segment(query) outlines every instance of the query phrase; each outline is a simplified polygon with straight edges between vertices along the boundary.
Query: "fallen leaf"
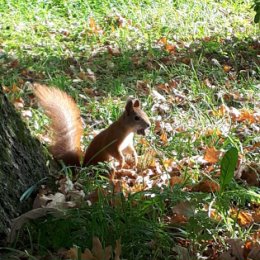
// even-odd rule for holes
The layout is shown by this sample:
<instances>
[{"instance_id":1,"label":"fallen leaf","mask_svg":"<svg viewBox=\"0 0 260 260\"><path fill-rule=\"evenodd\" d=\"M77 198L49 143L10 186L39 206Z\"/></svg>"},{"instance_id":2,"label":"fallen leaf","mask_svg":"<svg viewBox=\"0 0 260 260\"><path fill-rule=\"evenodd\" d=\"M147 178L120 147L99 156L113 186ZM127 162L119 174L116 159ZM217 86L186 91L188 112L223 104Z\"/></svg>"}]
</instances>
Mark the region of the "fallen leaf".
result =
<instances>
[{"instance_id":1,"label":"fallen leaf","mask_svg":"<svg viewBox=\"0 0 260 260\"><path fill-rule=\"evenodd\" d=\"M100 242L99 238L95 237L94 236L92 241L93 243L92 247L92 251L93 255L98 259L96 260L103 260L103 256L104 254L101 242Z\"/></svg>"},{"instance_id":2,"label":"fallen leaf","mask_svg":"<svg viewBox=\"0 0 260 260\"><path fill-rule=\"evenodd\" d=\"M167 134L165 131L161 134L160 139L163 143L165 145L168 143L168 139Z\"/></svg>"},{"instance_id":3,"label":"fallen leaf","mask_svg":"<svg viewBox=\"0 0 260 260\"><path fill-rule=\"evenodd\" d=\"M151 89L150 85L148 81L137 80L136 85L137 90L143 92L145 94L150 94L151 90Z\"/></svg>"},{"instance_id":4,"label":"fallen leaf","mask_svg":"<svg viewBox=\"0 0 260 260\"><path fill-rule=\"evenodd\" d=\"M218 192L220 189L220 187L218 183L209 179L205 179L201 181L197 184L192 187L192 191L197 192L206 192L204 193Z\"/></svg>"},{"instance_id":5,"label":"fallen leaf","mask_svg":"<svg viewBox=\"0 0 260 260\"><path fill-rule=\"evenodd\" d=\"M214 128L216 129L207 129L205 133L205 136L213 136L211 135L221 136L222 134L221 130L218 128Z\"/></svg>"},{"instance_id":6,"label":"fallen leaf","mask_svg":"<svg viewBox=\"0 0 260 260\"><path fill-rule=\"evenodd\" d=\"M242 110L241 110L240 114L237 120L239 122L247 121L252 124L253 123L255 122L255 118L253 113L251 111L244 109Z\"/></svg>"},{"instance_id":7,"label":"fallen leaf","mask_svg":"<svg viewBox=\"0 0 260 260\"><path fill-rule=\"evenodd\" d=\"M183 183L183 181L184 181L182 177L177 176L173 176L172 178L171 176L170 183L170 184L172 187L177 184Z\"/></svg>"},{"instance_id":8,"label":"fallen leaf","mask_svg":"<svg viewBox=\"0 0 260 260\"><path fill-rule=\"evenodd\" d=\"M121 239L117 240L116 241L116 246L114 251L115 255L114 260L120 260L120 256L122 252L121 241Z\"/></svg>"},{"instance_id":9,"label":"fallen leaf","mask_svg":"<svg viewBox=\"0 0 260 260\"><path fill-rule=\"evenodd\" d=\"M260 224L260 208L259 208L254 212L252 213L252 217L254 220L254 222Z\"/></svg>"},{"instance_id":10,"label":"fallen leaf","mask_svg":"<svg viewBox=\"0 0 260 260\"><path fill-rule=\"evenodd\" d=\"M190 202L184 201L179 203L172 208L172 212L171 221L175 223L186 223L191 216L193 216L195 208Z\"/></svg>"},{"instance_id":11,"label":"fallen leaf","mask_svg":"<svg viewBox=\"0 0 260 260\"><path fill-rule=\"evenodd\" d=\"M223 68L224 72L228 73L229 72L231 71L232 67L228 65L224 65Z\"/></svg>"},{"instance_id":12,"label":"fallen leaf","mask_svg":"<svg viewBox=\"0 0 260 260\"><path fill-rule=\"evenodd\" d=\"M253 223L254 220L251 213L248 212L243 210L239 210L234 208L232 208L230 212L231 217L235 219L236 221L237 219L238 224L241 226L247 226Z\"/></svg>"},{"instance_id":13,"label":"fallen leaf","mask_svg":"<svg viewBox=\"0 0 260 260\"><path fill-rule=\"evenodd\" d=\"M175 53L176 51L176 46L171 44L165 44L165 50L170 53Z\"/></svg>"},{"instance_id":14,"label":"fallen leaf","mask_svg":"<svg viewBox=\"0 0 260 260\"><path fill-rule=\"evenodd\" d=\"M216 150L216 148L214 147L210 147L206 148L204 156L204 158L207 162L212 163L217 163L219 161L220 151Z\"/></svg>"},{"instance_id":15,"label":"fallen leaf","mask_svg":"<svg viewBox=\"0 0 260 260\"><path fill-rule=\"evenodd\" d=\"M11 61L9 65L10 68L17 68L19 66L19 62L16 58L15 60Z\"/></svg>"},{"instance_id":16,"label":"fallen leaf","mask_svg":"<svg viewBox=\"0 0 260 260\"><path fill-rule=\"evenodd\" d=\"M95 260L95 258L91 252L87 247L85 250L81 255L81 260ZM78 259L77 257L76 260Z\"/></svg>"},{"instance_id":17,"label":"fallen leaf","mask_svg":"<svg viewBox=\"0 0 260 260\"><path fill-rule=\"evenodd\" d=\"M103 30L97 25L93 17L90 17L89 20L89 26L92 32L96 34L103 34Z\"/></svg>"},{"instance_id":18,"label":"fallen leaf","mask_svg":"<svg viewBox=\"0 0 260 260\"><path fill-rule=\"evenodd\" d=\"M249 185L258 187L260 183L260 167L258 164L252 163L250 164L244 165L242 164L240 165L238 170L236 173L236 179L240 179L244 181Z\"/></svg>"},{"instance_id":19,"label":"fallen leaf","mask_svg":"<svg viewBox=\"0 0 260 260\"><path fill-rule=\"evenodd\" d=\"M113 47L109 45L108 47L107 45L107 47L109 54L111 54L113 56L117 56L121 55L121 52L119 48L114 46L115 47Z\"/></svg>"},{"instance_id":20,"label":"fallen leaf","mask_svg":"<svg viewBox=\"0 0 260 260\"><path fill-rule=\"evenodd\" d=\"M24 100L22 98L18 98L13 101L13 105L14 105L16 109L20 109L24 108Z\"/></svg>"},{"instance_id":21,"label":"fallen leaf","mask_svg":"<svg viewBox=\"0 0 260 260\"><path fill-rule=\"evenodd\" d=\"M2 88L4 93L10 93L11 91L11 89L6 86L3 85Z\"/></svg>"}]
</instances>

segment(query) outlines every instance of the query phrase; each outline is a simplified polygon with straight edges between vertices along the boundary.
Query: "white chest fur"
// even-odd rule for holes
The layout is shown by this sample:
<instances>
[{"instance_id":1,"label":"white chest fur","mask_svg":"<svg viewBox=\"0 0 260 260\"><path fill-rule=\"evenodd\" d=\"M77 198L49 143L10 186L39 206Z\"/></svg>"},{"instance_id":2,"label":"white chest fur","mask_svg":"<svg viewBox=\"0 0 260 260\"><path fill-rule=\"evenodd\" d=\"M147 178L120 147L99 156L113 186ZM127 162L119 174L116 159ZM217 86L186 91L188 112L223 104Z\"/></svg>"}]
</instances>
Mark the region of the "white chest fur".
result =
<instances>
[{"instance_id":1,"label":"white chest fur","mask_svg":"<svg viewBox=\"0 0 260 260\"><path fill-rule=\"evenodd\" d=\"M134 133L130 133L124 140L121 144L119 148L120 151L122 151L130 145L133 145L133 141Z\"/></svg>"}]
</instances>

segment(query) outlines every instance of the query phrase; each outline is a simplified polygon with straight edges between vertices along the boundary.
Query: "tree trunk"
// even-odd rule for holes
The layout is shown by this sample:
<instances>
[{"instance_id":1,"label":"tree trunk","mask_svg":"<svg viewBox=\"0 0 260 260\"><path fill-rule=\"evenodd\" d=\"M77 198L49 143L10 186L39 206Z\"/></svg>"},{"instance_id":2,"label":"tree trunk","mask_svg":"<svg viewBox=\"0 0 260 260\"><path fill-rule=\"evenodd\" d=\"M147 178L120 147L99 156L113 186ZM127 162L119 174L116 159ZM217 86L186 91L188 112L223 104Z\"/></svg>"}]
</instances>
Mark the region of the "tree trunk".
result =
<instances>
[{"instance_id":1,"label":"tree trunk","mask_svg":"<svg viewBox=\"0 0 260 260\"><path fill-rule=\"evenodd\" d=\"M2 245L10 227L11 220L27 210L31 209L31 205L28 201L20 202L20 197L27 189L47 175L48 170L46 166L46 157L44 154L39 141L33 138L13 106L9 103L0 86L0 245Z\"/></svg>"}]
</instances>

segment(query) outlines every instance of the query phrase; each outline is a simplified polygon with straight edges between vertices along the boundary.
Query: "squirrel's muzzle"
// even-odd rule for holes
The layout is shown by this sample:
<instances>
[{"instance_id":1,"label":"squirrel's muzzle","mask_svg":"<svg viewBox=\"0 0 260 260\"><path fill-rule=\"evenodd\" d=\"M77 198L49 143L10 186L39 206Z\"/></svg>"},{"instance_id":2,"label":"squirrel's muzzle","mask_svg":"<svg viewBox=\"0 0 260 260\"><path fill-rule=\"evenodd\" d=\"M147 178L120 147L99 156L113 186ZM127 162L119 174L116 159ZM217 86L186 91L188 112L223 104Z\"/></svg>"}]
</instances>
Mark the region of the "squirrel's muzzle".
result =
<instances>
[{"instance_id":1,"label":"squirrel's muzzle","mask_svg":"<svg viewBox=\"0 0 260 260\"><path fill-rule=\"evenodd\" d=\"M145 134L145 130L149 128L151 125L151 124L148 120L146 123L145 121L145 126L142 128L137 130L137 134L140 135L141 135L145 136L146 132Z\"/></svg>"}]
</instances>

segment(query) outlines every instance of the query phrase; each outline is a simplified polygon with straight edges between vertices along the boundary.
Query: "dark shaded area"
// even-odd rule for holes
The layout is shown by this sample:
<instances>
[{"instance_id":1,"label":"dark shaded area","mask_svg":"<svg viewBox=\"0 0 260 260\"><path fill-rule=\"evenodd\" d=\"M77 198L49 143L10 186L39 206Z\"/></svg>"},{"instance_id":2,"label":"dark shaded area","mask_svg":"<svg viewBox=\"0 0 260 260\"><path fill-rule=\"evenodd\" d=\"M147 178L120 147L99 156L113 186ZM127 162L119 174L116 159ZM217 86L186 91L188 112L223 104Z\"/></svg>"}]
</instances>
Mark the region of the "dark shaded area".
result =
<instances>
[{"instance_id":1,"label":"dark shaded area","mask_svg":"<svg viewBox=\"0 0 260 260\"><path fill-rule=\"evenodd\" d=\"M46 164L46 158L39 142L31 137L30 133L21 119L2 91L2 87L0 87L0 167L0 245L2 244L7 234L10 227L11 219L15 218L24 212L31 209L32 203L29 201L20 202L20 197L26 190L45 176L48 171Z\"/></svg>"}]
</instances>

